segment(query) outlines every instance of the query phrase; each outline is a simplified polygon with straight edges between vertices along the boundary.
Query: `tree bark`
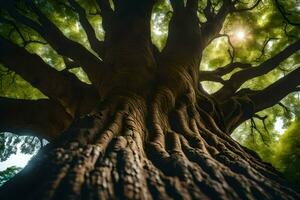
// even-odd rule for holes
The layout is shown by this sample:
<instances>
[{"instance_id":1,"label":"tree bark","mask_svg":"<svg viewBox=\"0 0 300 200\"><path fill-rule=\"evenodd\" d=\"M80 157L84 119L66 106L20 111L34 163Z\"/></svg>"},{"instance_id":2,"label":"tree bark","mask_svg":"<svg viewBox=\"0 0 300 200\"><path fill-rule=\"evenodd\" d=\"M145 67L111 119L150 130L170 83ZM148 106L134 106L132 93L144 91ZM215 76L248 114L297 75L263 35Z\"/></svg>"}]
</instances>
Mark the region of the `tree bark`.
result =
<instances>
[{"instance_id":1,"label":"tree bark","mask_svg":"<svg viewBox=\"0 0 300 200\"><path fill-rule=\"evenodd\" d=\"M167 113L154 106L145 112L148 103L140 96L126 97L121 96L118 104L107 103L97 113L89 115L75 123L59 141L50 144L40 151L23 171L1 188L0 193L1 199L137 199L299 199L299 194L292 190L277 171L270 165L262 162L253 152L241 146L211 123L212 117L201 107L187 104L184 100L176 100L176 106ZM166 102L160 101L162 108L166 109ZM169 94L161 91L160 95L165 95L165 99ZM168 131L163 127L169 127Z\"/></svg>"}]
</instances>

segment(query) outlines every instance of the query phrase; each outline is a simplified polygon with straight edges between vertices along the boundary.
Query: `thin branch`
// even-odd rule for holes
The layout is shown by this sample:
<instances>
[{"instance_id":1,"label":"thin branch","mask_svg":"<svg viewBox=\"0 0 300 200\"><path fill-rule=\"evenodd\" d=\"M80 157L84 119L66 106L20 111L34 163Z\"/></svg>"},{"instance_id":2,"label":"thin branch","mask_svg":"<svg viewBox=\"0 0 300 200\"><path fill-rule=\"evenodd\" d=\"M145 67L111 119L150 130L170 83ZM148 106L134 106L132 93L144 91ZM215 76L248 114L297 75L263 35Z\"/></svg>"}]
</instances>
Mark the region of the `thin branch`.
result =
<instances>
[{"instance_id":1,"label":"thin branch","mask_svg":"<svg viewBox=\"0 0 300 200\"><path fill-rule=\"evenodd\" d=\"M231 39L229 35L225 33L223 34L219 34L214 38L225 37L226 37L229 45L231 48L231 52L229 49L228 51L231 59L231 63L234 62L235 54L235 49L231 41Z\"/></svg>"},{"instance_id":2,"label":"thin branch","mask_svg":"<svg viewBox=\"0 0 300 200\"><path fill-rule=\"evenodd\" d=\"M281 102L278 103L278 104L284 111L285 116L288 118L290 117L291 110L285 105Z\"/></svg>"},{"instance_id":3,"label":"thin branch","mask_svg":"<svg viewBox=\"0 0 300 200\"><path fill-rule=\"evenodd\" d=\"M46 45L47 43L47 42L36 40L28 39L30 40L25 39L25 37L22 32L14 21L10 20L0 16L0 23L3 23L8 24L12 26L13 26L13 28L9 34L8 38L12 38L10 36L13 31L16 31L21 39L23 44L21 45L24 47L25 47L32 43L36 43Z\"/></svg>"},{"instance_id":4,"label":"thin branch","mask_svg":"<svg viewBox=\"0 0 300 200\"><path fill-rule=\"evenodd\" d=\"M218 35L222 28L226 17L230 14L232 13L236 13L249 11L254 9L258 6L261 1L262 0L257 0L255 4L248 8L244 8L236 9L235 4L239 1L223 0L223 4L219 10L217 14L215 14L215 10L214 10L212 5L212 1L208 0L205 8L203 11L205 16L207 20L204 24L203 22L201 28L203 45L204 47L210 44L213 40L222 35Z\"/></svg>"},{"instance_id":5,"label":"thin branch","mask_svg":"<svg viewBox=\"0 0 300 200\"><path fill-rule=\"evenodd\" d=\"M255 60L259 60L265 55L265 51L266 47L269 43L270 42L273 40L277 40L280 38L276 38L270 37L272 38L267 38L264 42L263 46L261 50L261 55Z\"/></svg>"},{"instance_id":6,"label":"thin branch","mask_svg":"<svg viewBox=\"0 0 300 200\"><path fill-rule=\"evenodd\" d=\"M253 5L247 8L243 8L237 9L237 8L233 11L236 12L241 12L250 11L256 8L260 3L261 2L263 1L261 0L257 0Z\"/></svg>"},{"instance_id":7,"label":"thin branch","mask_svg":"<svg viewBox=\"0 0 300 200\"><path fill-rule=\"evenodd\" d=\"M212 19L214 16L213 7L212 9L212 4L211 0L207 0L207 2L206 6L203 11L204 14L207 20L207 21L212 20Z\"/></svg>"},{"instance_id":8,"label":"thin branch","mask_svg":"<svg viewBox=\"0 0 300 200\"><path fill-rule=\"evenodd\" d=\"M288 32L288 25L291 25L289 23L285 23L284 30L286 36L292 38L297 39L300 37L297 35L293 35L289 33Z\"/></svg>"},{"instance_id":9,"label":"thin branch","mask_svg":"<svg viewBox=\"0 0 300 200\"><path fill-rule=\"evenodd\" d=\"M251 123L250 127L251 129L251 134L255 133L254 132L255 129L259 134L262 140L265 145L268 145L264 137L264 135L257 126L255 120L252 118L250 119Z\"/></svg>"},{"instance_id":10,"label":"thin branch","mask_svg":"<svg viewBox=\"0 0 300 200\"><path fill-rule=\"evenodd\" d=\"M300 26L300 23L294 22L290 20L287 16L288 15L289 15L285 9L283 5L280 4L279 0L275 0L275 5L286 22L291 25L296 26Z\"/></svg>"},{"instance_id":11,"label":"thin branch","mask_svg":"<svg viewBox=\"0 0 300 200\"><path fill-rule=\"evenodd\" d=\"M14 21L7 19L2 16L0 16L0 23L8 24L12 26L13 26L13 27L12 31L16 31L24 43L25 39L21 31ZM9 37L10 39L10 35L9 33Z\"/></svg>"},{"instance_id":12,"label":"thin branch","mask_svg":"<svg viewBox=\"0 0 300 200\"><path fill-rule=\"evenodd\" d=\"M262 121L265 131L269 134L269 131L266 125L266 121L268 117L267 115L263 116L257 115L259 114L254 114L253 117L258 119Z\"/></svg>"},{"instance_id":13,"label":"thin branch","mask_svg":"<svg viewBox=\"0 0 300 200\"><path fill-rule=\"evenodd\" d=\"M79 66L79 64L73 61L73 60L66 57L63 57L64 62L66 67L65 68L64 70L67 71L71 69L78 68Z\"/></svg>"},{"instance_id":14,"label":"thin branch","mask_svg":"<svg viewBox=\"0 0 300 200\"><path fill-rule=\"evenodd\" d=\"M230 97L238 90L243 83L253 78L261 76L271 71L276 68L279 64L292 55L300 49L300 40L299 40L291 44L283 50L276 55L267 60L258 66L245 69L237 72L231 76L231 77L221 89L213 95L221 101Z\"/></svg>"},{"instance_id":15,"label":"thin branch","mask_svg":"<svg viewBox=\"0 0 300 200\"><path fill-rule=\"evenodd\" d=\"M46 45L49 43L37 40L27 40L25 41L24 42L23 47L26 47L30 44L34 43L39 44Z\"/></svg>"},{"instance_id":16,"label":"thin branch","mask_svg":"<svg viewBox=\"0 0 300 200\"><path fill-rule=\"evenodd\" d=\"M86 15L86 11L74 0L68 0L68 1L73 8L74 8L75 12L79 15L79 19L80 23L85 31L87 35L88 40L92 49L102 58L103 58L104 54L104 43L98 40L97 36L96 38L96 33L94 29L88 20Z\"/></svg>"}]
</instances>

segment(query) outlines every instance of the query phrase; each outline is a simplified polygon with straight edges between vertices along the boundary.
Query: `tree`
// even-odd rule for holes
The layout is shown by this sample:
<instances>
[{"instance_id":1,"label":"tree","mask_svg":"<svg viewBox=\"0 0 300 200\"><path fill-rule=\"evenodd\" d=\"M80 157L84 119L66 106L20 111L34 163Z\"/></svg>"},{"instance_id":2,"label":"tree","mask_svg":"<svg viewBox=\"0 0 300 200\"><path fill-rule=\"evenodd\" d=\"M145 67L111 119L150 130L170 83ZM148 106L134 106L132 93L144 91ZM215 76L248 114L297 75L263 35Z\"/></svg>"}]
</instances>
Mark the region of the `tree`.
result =
<instances>
[{"instance_id":1,"label":"tree","mask_svg":"<svg viewBox=\"0 0 300 200\"><path fill-rule=\"evenodd\" d=\"M19 172L20 170L21 169L15 166L11 166L13 167L9 167L2 171L0 171L0 185L2 185L12 177L16 174L17 174L18 170Z\"/></svg>"},{"instance_id":2,"label":"tree","mask_svg":"<svg viewBox=\"0 0 300 200\"><path fill-rule=\"evenodd\" d=\"M0 98L0 111L1 115L0 130L24 135L28 133L50 141L29 164L26 168L0 188L1 199L140 199L300 199L300 194L269 164L264 162L252 151L240 145L230 137L234 129L247 120L257 116L258 112L277 104L287 95L299 90L300 80L300 68L296 68L264 88L256 90L243 87L244 83L266 74L278 68L300 49L299 37L289 35L297 31L296 15L287 15L288 10L282 2L276 1L272 5L278 8L277 14L281 16L285 23L286 40L279 52L257 64L237 61L233 42L228 34L223 32L225 19L242 15L259 7L260 0L248 4L238 1L225 0L221 1L173 0L169 2L149 0L46 1L42 0L7 1L1 0L1 23L3 27L0 38L0 61L4 68L17 74L46 96L41 99L16 99L4 96ZM231 46L229 63L210 72L199 68L205 49L218 37L226 37ZM163 46L155 46L151 39L151 15L162 11L170 17L168 25L168 35ZM210 95L203 87L203 81L221 82L222 87ZM79 66L87 74L88 82L83 82L70 72ZM86 43L69 31L74 24L72 20L78 21L74 29L83 28ZM41 48L33 48L32 44L42 45L55 59L46 59ZM266 47L271 39L267 39L261 52L263 56ZM62 71L56 68L63 62L65 67ZM102 25L98 31L99 19ZM101 35L101 27L105 33ZM223 78L230 75L230 79Z\"/></svg>"},{"instance_id":3,"label":"tree","mask_svg":"<svg viewBox=\"0 0 300 200\"><path fill-rule=\"evenodd\" d=\"M276 166L284 172L291 181L295 182L299 187L300 185L299 178L300 174L299 169L298 171L300 164L300 140L298 136L297 138L297 135L299 131L299 120L298 118L286 132L282 138L280 138L279 142L275 147L273 151L273 155L271 159L272 159Z\"/></svg>"}]
</instances>

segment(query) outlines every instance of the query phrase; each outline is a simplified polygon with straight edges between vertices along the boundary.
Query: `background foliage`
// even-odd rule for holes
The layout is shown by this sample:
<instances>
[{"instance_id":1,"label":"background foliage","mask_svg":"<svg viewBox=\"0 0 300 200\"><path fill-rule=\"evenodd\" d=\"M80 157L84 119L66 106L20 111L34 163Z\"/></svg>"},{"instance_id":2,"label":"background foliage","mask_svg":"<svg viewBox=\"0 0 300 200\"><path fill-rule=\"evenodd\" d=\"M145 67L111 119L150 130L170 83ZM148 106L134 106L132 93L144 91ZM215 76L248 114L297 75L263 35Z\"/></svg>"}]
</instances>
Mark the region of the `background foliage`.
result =
<instances>
[{"instance_id":1,"label":"background foliage","mask_svg":"<svg viewBox=\"0 0 300 200\"><path fill-rule=\"evenodd\" d=\"M9 167L5 170L4 171L0 171L0 186L2 185L11 178L18 173L21 169L21 168L14 166L10 166L12 167Z\"/></svg>"}]
</instances>

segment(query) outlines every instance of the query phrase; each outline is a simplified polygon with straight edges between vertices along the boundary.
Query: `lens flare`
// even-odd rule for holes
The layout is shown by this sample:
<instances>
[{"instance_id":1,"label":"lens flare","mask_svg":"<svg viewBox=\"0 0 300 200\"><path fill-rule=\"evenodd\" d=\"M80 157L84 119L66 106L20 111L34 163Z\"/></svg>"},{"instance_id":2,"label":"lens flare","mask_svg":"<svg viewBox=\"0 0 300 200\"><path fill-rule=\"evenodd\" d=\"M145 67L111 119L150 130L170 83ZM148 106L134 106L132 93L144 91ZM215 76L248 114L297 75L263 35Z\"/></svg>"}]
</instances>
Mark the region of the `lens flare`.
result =
<instances>
[{"instance_id":1,"label":"lens flare","mask_svg":"<svg viewBox=\"0 0 300 200\"><path fill-rule=\"evenodd\" d=\"M245 39L246 35L245 31L243 30L239 30L235 32L235 36L237 40L241 40L240 41Z\"/></svg>"}]
</instances>

